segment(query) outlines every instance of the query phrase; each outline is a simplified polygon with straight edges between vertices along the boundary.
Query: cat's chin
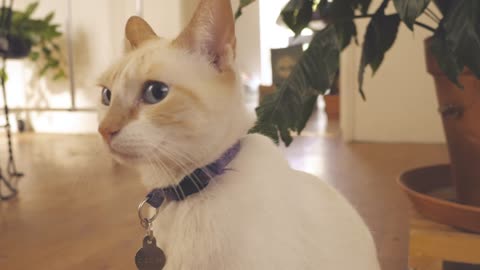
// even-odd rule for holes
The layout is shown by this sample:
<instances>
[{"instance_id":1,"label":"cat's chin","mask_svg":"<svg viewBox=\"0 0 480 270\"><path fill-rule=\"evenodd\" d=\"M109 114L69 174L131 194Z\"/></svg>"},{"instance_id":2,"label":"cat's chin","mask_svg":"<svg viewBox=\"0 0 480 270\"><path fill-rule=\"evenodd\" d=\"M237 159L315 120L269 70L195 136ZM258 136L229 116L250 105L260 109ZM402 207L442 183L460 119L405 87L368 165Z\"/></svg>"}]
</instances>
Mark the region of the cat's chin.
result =
<instances>
[{"instance_id":1,"label":"cat's chin","mask_svg":"<svg viewBox=\"0 0 480 270\"><path fill-rule=\"evenodd\" d=\"M141 155L129 153L123 153L110 148L110 153L113 158L118 162L125 165L130 166L136 166L145 162L144 158Z\"/></svg>"}]
</instances>

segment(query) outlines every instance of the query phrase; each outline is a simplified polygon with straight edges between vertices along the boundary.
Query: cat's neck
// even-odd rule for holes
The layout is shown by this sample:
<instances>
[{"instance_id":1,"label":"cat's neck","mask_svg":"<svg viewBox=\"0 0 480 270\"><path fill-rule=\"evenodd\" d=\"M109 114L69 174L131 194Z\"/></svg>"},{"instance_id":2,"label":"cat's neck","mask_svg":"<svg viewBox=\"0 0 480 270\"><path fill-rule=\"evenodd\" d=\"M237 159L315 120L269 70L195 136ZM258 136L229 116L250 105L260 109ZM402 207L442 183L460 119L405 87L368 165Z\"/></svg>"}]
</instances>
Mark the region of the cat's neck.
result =
<instances>
[{"instance_id":1,"label":"cat's neck","mask_svg":"<svg viewBox=\"0 0 480 270\"><path fill-rule=\"evenodd\" d=\"M191 164L189 165L185 164L180 167L175 166L173 163L169 166L162 166L162 167L147 165L139 167L138 168L144 184L148 189L172 187L179 184L183 179L197 170L212 164L222 158L229 149L238 144L240 137L225 140L219 145L212 148L216 150L209 151L202 156L202 161L195 165Z\"/></svg>"}]
</instances>

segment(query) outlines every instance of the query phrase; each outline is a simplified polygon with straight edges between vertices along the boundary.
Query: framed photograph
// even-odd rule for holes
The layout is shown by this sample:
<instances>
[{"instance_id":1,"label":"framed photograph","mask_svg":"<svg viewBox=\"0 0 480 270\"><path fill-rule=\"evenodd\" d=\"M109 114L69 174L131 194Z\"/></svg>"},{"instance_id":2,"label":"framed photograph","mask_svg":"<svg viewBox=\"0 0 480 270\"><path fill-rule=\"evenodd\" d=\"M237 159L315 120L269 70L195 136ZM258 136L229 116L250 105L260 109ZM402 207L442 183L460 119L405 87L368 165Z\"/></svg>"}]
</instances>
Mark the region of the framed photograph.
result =
<instances>
[{"instance_id":1,"label":"framed photograph","mask_svg":"<svg viewBox=\"0 0 480 270\"><path fill-rule=\"evenodd\" d=\"M273 86L279 87L283 82L290 74L296 64L303 53L303 49L302 45L296 45L285 48L275 49L271 49L272 76Z\"/></svg>"}]
</instances>

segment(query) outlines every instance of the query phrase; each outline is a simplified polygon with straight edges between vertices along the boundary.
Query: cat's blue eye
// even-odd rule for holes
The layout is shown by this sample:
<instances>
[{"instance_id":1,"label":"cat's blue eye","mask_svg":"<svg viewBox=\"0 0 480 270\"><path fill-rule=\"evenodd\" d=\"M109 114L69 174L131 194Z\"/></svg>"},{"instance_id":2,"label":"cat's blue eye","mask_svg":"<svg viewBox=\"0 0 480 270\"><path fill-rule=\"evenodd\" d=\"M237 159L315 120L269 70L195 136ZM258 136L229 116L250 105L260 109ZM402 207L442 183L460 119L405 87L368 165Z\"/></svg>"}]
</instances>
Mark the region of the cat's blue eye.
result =
<instances>
[{"instance_id":1,"label":"cat's blue eye","mask_svg":"<svg viewBox=\"0 0 480 270\"><path fill-rule=\"evenodd\" d=\"M144 85L143 95L142 98L145 103L150 104L155 104L163 100L167 95L169 91L169 88L165 83L157 81L147 81Z\"/></svg>"},{"instance_id":2,"label":"cat's blue eye","mask_svg":"<svg viewBox=\"0 0 480 270\"><path fill-rule=\"evenodd\" d=\"M102 91L101 95L102 93L102 104L107 105L105 106L109 106L110 105L111 97L111 93L110 89L109 89L105 87L103 87Z\"/></svg>"}]
</instances>

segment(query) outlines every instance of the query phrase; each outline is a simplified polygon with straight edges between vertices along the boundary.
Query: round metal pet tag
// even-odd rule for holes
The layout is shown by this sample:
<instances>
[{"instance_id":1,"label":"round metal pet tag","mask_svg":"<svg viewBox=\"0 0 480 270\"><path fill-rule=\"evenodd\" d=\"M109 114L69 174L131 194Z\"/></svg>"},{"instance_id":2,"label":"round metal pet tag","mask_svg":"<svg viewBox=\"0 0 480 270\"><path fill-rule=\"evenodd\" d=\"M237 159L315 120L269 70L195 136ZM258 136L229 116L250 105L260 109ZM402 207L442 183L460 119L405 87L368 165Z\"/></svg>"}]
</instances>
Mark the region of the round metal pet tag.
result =
<instances>
[{"instance_id":1,"label":"round metal pet tag","mask_svg":"<svg viewBox=\"0 0 480 270\"><path fill-rule=\"evenodd\" d=\"M166 257L164 253L160 248L156 246L156 239L152 236L146 236L143 241L143 246L137 253L135 257L135 261L136 265L139 270L162 270L166 263Z\"/></svg>"}]
</instances>

